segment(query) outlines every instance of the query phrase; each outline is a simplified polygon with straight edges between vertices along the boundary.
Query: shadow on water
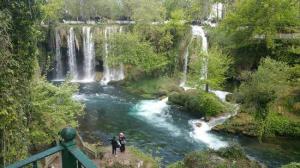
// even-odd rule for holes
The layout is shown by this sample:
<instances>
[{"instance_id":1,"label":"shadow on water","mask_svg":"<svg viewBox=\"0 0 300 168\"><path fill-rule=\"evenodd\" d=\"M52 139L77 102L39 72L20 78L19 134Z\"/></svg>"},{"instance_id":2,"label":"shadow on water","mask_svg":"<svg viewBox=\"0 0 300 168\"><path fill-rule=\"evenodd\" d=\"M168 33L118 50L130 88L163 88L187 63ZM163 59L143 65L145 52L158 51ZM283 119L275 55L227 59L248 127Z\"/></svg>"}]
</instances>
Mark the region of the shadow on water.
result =
<instances>
[{"instance_id":1,"label":"shadow on water","mask_svg":"<svg viewBox=\"0 0 300 168\"><path fill-rule=\"evenodd\" d=\"M96 83L90 84L81 84L80 91L74 98L85 103L86 109L86 114L80 120L80 127L81 135L86 139L94 143L101 141L108 145L108 139L122 131L125 133L128 139L128 145L133 145L146 152L150 153L154 156L161 158L163 166L181 159L189 152L197 150L203 150L208 149L208 146L212 146L219 145L213 143L228 143L237 142L241 144L249 156L253 157L258 160L266 164L270 167L277 167L292 161L300 161L300 141L284 139L273 140L260 144L256 139L238 136L210 133L202 135L210 137L207 142L198 137L198 139L190 135L196 130L190 123L195 119L175 106L170 106L159 100L141 100L135 96L127 94L119 88L111 86L102 86Z\"/></svg>"}]
</instances>

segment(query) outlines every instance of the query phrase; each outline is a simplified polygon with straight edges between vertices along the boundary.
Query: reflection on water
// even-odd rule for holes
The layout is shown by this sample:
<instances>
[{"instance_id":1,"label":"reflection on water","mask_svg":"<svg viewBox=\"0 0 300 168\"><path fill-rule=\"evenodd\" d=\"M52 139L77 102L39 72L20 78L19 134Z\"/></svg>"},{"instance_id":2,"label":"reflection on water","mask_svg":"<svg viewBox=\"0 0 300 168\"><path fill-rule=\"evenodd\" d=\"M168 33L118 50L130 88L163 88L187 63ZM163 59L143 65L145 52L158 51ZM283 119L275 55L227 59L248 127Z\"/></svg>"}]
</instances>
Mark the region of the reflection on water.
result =
<instances>
[{"instance_id":1,"label":"reflection on water","mask_svg":"<svg viewBox=\"0 0 300 168\"><path fill-rule=\"evenodd\" d=\"M84 102L86 107L86 115L80 119L80 130L83 137L95 143L100 140L109 145L107 140L122 131L127 135L129 145L133 145L162 159L163 165L182 159L186 153L196 150L202 150L210 148L217 148L225 146L230 143L237 142L241 144L249 155L261 161L271 167L277 167L284 163L292 161L300 161L299 147L300 141L280 140L277 142L259 144L257 139L233 136L209 133L205 131L205 126L200 129L191 123L199 121L181 110L179 107L167 105L165 101L155 100L139 100L137 97L124 93L121 89L110 86L103 87L96 83L91 84L81 84L80 93L74 96L74 99Z\"/></svg>"}]
</instances>

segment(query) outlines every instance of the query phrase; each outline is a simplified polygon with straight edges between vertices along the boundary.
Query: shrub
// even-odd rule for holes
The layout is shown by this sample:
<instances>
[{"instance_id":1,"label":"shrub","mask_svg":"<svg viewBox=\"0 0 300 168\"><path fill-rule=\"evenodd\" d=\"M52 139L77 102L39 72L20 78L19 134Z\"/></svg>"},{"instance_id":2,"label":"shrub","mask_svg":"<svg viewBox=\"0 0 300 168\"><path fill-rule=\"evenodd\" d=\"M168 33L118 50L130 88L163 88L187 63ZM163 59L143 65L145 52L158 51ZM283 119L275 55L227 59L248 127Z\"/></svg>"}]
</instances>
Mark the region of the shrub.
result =
<instances>
[{"instance_id":1,"label":"shrub","mask_svg":"<svg viewBox=\"0 0 300 168\"><path fill-rule=\"evenodd\" d=\"M284 165L280 168L300 168L300 163L294 162L291 163L287 165Z\"/></svg>"},{"instance_id":2,"label":"shrub","mask_svg":"<svg viewBox=\"0 0 300 168\"><path fill-rule=\"evenodd\" d=\"M211 93L201 92L198 96L199 107L203 112L205 115L206 116L214 116L220 114L220 113L225 111L225 106L215 95Z\"/></svg>"},{"instance_id":3,"label":"shrub","mask_svg":"<svg viewBox=\"0 0 300 168\"><path fill-rule=\"evenodd\" d=\"M227 159L233 158L231 159L245 158L246 155L245 154L243 150L239 145L236 144L229 147L225 148L222 148L218 151L217 152L219 155L225 158L229 158Z\"/></svg>"},{"instance_id":4,"label":"shrub","mask_svg":"<svg viewBox=\"0 0 300 168\"><path fill-rule=\"evenodd\" d=\"M201 91L200 92L196 91L198 92L193 92L173 93L169 98L170 102L184 107L188 112L197 115L201 114L200 115L208 117L217 115L226 110L226 107L214 94Z\"/></svg>"}]
</instances>

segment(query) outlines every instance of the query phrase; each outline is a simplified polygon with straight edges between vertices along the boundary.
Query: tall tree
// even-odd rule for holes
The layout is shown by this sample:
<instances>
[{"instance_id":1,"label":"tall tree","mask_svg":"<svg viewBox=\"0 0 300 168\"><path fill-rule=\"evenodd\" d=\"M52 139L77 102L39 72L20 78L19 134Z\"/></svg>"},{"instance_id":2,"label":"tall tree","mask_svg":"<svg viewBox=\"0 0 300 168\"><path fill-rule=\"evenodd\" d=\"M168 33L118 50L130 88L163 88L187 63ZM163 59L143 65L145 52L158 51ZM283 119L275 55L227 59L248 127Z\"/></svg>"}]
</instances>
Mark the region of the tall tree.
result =
<instances>
[{"instance_id":1,"label":"tall tree","mask_svg":"<svg viewBox=\"0 0 300 168\"><path fill-rule=\"evenodd\" d=\"M1 68L1 90L1 113L0 111L1 117L5 120L0 124L1 138L3 149L1 146L2 162L5 165L10 162L25 156L27 152L27 143L28 145L27 133L28 129L26 128L28 119L29 110L28 106L30 101L30 83L34 73L36 65L35 61L37 53L37 34L36 25L37 17L39 14L39 4L32 1L23 0L23 1L18 0L12 1L0 1L0 10L6 13L7 18L1 17L1 23L9 24L8 29L4 29L1 33L2 38L8 36L11 43L11 48L3 48L3 50L8 50L8 52L4 52L1 59L4 63ZM6 19L10 17L10 21ZM10 59L4 59L5 57Z\"/></svg>"},{"instance_id":2,"label":"tall tree","mask_svg":"<svg viewBox=\"0 0 300 168\"><path fill-rule=\"evenodd\" d=\"M288 29L295 27L300 25L300 2L297 0L265 0L263 1L259 0L237 0L235 4L233 9L228 13L226 17L222 23L222 29L226 31L232 38L237 46L248 44L256 39L264 39L268 47L274 47L274 41L277 33L284 32Z\"/></svg>"}]
</instances>

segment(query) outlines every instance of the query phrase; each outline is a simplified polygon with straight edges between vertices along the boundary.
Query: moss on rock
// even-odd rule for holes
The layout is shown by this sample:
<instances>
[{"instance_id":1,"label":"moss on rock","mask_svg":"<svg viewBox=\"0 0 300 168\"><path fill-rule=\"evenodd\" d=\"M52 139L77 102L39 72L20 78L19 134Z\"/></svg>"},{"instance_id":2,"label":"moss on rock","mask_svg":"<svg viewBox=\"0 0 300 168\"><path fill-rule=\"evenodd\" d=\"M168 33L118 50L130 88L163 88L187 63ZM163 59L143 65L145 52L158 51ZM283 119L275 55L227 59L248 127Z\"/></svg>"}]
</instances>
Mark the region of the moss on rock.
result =
<instances>
[{"instance_id":1,"label":"moss on rock","mask_svg":"<svg viewBox=\"0 0 300 168\"><path fill-rule=\"evenodd\" d=\"M254 118L254 117L247 113L243 112L242 112L240 113L239 113L235 116L229 120L227 120L224 124L220 125L217 125L217 126L213 128L213 130L219 132L223 132L235 134L241 134L249 136L258 136L258 130L257 123Z\"/></svg>"},{"instance_id":2,"label":"moss on rock","mask_svg":"<svg viewBox=\"0 0 300 168\"><path fill-rule=\"evenodd\" d=\"M228 109L226 105L217 98L214 94L201 91L194 90L190 90L186 92L175 92L169 96L169 100L171 103L179 105L184 107L186 111L192 114L197 115L205 116L206 117L217 116L217 115L227 111Z\"/></svg>"},{"instance_id":3,"label":"moss on rock","mask_svg":"<svg viewBox=\"0 0 300 168\"><path fill-rule=\"evenodd\" d=\"M251 160L246 157L246 155L240 146L234 145L232 146L227 148L223 148L218 151L211 150L198 152L192 152L185 157L183 161L180 161L175 163L168 166L168 168L196 168L194 167L201 168L221 168L219 167L230 168L234 167L237 168L259 168L263 166L258 163L258 162Z\"/></svg>"}]
</instances>

